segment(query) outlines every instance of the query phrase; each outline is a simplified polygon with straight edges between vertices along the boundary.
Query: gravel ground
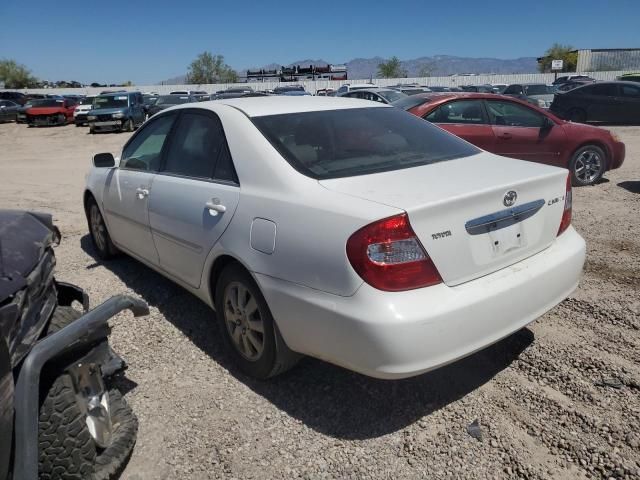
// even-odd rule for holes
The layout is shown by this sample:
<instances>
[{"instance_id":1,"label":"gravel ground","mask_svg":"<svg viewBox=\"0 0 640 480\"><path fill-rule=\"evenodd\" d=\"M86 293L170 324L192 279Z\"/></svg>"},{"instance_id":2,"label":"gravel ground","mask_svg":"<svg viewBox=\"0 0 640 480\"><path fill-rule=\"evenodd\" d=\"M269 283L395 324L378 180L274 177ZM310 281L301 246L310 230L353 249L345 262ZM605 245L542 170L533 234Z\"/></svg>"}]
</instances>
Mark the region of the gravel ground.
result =
<instances>
[{"instance_id":1,"label":"gravel ground","mask_svg":"<svg viewBox=\"0 0 640 480\"><path fill-rule=\"evenodd\" d=\"M640 478L640 127L614 127L627 145L627 160L621 169L610 172L598 186L574 189L574 225L587 241L588 255L584 279L575 294L527 328L478 354L437 371L412 379L391 382L371 379L313 359L304 359L296 369L269 382L255 382L234 370L220 340L213 313L197 299L134 260L124 257L104 265L94 259L81 206L84 178L92 152L117 151L129 134L87 135L87 128L66 127L30 129L23 125L0 124L1 207L26 208L52 212L65 237L57 250L59 278L86 287L93 306L114 294L126 292L141 296L151 307L151 316L137 320L124 313L113 321L113 347L129 361L130 368L119 382L140 420L139 440L122 479L290 478L530 478Z\"/></svg>"}]
</instances>

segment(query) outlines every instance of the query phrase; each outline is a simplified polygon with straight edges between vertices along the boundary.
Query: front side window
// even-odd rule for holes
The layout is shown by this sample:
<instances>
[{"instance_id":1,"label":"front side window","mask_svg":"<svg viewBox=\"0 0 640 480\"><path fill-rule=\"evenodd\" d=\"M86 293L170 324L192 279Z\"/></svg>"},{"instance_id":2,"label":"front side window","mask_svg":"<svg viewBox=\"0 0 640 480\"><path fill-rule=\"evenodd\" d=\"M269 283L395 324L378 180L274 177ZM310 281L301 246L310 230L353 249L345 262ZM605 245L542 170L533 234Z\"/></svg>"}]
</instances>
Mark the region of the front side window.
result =
<instances>
[{"instance_id":1,"label":"front side window","mask_svg":"<svg viewBox=\"0 0 640 480\"><path fill-rule=\"evenodd\" d=\"M545 117L541 114L525 106L511 102L489 100L487 103L489 118L492 124L499 126L526 127L530 127L541 128L545 123Z\"/></svg>"},{"instance_id":2,"label":"front side window","mask_svg":"<svg viewBox=\"0 0 640 480\"><path fill-rule=\"evenodd\" d=\"M252 119L258 129L294 168L313 179L325 179L361 175L425 165L474 155L480 152L477 148L413 115L391 107L368 107L361 108L294 113L256 117Z\"/></svg>"},{"instance_id":3,"label":"front side window","mask_svg":"<svg viewBox=\"0 0 640 480\"><path fill-rule=\"evenodd\" d=\"M121 168L153 172L158 171L163 147L175 119L176 115L165 115L156 118L148 122L143 129L139 131L125 147L123 151L121 163Z\"/></svg>"},{"instance_id":4,"label":"front side window","mask_svg":"<svg viewBox=\"0 0 640 480\"><path fill-rule=\"evenodd\" d=\"M464 100L462 101L453 101L440 106L424 117L427 120L433 123L477 124L485 124L487 123L481 101L477 100Z\"/></svg>"},{"instance_id":5,"label":"front side window","mask_svg":"<svg viewBox=\"0 0 640 480\"><path fill-rule=\"evenodd\" d=\"M640 87L633 86L629 85L622 85L622 96L625 97L631 97L636 99L640 99Z\"/></svg>"},{"instance_id":6,"label":"front side window","mask_svg":"<svg viewBox=\"0 0 640 480\"><path fill-rule=\"evenodd\" d=\"M543 84L538 85L531 85L525 86L525 91L526 95L530 96L541 95L549 95L554 93L553 88Z\"/></svg>"},{"instance_id":7,"label":"front side window","mask_svg":"<svg viewBox=\"0 0 640 480\"><path fill-rule=\"evenodd\" d=\"M194 113L183 113L172 137L171 145L168 152L164 171L168 173L191 177L206 178L212 178L217 159L225 148L226 143L223 131L219 120L209 115Z\"/></svg>"}]
</instances>

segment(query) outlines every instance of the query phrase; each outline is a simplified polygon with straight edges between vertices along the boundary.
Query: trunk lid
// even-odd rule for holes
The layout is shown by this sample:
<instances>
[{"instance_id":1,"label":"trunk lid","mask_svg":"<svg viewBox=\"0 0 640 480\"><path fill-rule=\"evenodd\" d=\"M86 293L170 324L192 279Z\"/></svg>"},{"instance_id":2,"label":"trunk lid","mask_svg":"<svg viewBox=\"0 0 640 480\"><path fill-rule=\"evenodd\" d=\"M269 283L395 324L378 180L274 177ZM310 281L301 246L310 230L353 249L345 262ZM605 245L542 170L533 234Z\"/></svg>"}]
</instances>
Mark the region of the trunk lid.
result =
<instances>
[{"instance_id":1,"label":"trunk lid","mask_svg":"<svg viewBox=\"0 0 640 480\"><path fill-rule=\"evenodd\" d=\"M429 165L375 174L319 181L325 188L345 194L398 208L406 211L413 229L436 266L445 283L452 286L483 276L518 262L547 248L556 238L564 207L567 171L559 168L496 156L485 151L477 155ZM516 192L517 197L512 205L507 206L512 195L507 192Z\"/></svg>"}]
</instances>

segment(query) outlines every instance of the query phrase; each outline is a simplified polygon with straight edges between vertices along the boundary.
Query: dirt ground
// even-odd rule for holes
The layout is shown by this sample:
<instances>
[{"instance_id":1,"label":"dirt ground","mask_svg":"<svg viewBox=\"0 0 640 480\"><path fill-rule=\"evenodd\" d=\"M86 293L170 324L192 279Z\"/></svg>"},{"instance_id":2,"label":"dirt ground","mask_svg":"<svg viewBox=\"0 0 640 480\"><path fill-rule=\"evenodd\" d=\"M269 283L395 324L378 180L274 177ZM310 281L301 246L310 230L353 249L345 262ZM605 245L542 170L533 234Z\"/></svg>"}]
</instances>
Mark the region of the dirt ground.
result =
<instances>
[{"instance_id":1,"label":"dirt ground","mask_svg":"<svg viewBox=\"0 0 640 480\"><path fill-rule=\"evenodd\" d=\"M122 479L291 478L524 478L528 479L605 478L640 478L640 127L613 127L627 145L627 160L621 169L608 173L598 186L574 189L573 224L587 241L588 255L584 278L576 293L526 329L473 356L442 369L412 379L390 382L371 379L313 359L305 359L292 371L269 382L252 381L233 369L219 337L213 313L200 301L146 267L125 256L104 264L94 258L81 203L85 175L93 153L108 151L117 154L129 134L87 135L87 129L73 126L33 129L14 124L0 124L0 207L51 211L64 236L57 252L59 278L85 287L94 306L114 294L129 293L142 297L151 307L151 316L139 319L123 313L113 323L112 345L131 365L119 384L140 420L138 443ZM480 430L467 429L476 418ZM467 430L481 433L481 440L471 436Z\"/></svg>"}]
</instances>

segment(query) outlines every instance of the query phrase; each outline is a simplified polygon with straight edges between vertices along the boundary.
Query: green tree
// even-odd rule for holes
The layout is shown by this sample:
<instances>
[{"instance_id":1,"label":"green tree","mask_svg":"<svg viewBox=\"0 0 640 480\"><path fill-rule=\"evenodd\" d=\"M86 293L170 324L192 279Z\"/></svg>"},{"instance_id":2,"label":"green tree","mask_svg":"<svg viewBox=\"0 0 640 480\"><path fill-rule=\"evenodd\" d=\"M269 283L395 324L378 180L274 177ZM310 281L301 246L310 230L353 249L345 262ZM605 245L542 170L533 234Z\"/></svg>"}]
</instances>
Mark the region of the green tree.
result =
<instances>
[{"instance_id":1,"label":"green tree","mask_svg":"<svg viewBox=\"0 0 640 480\"><path fill-rule=\"evenodd\" d=\"M543 73L551 72L552 60L563 60L563 67L562 72L576 72L578 56L573 46L569 45L562 45L558 43L554 43L545 53L544 56L539 59L538 66L539 71Z\"/></svg>"},{"instance_id":2,"label":"green tree","mask_svg":"<svg viewBox=\"0 0 640 480\"><path fill-rule=\"evenodd\" d=\"M207 50L199 55L190 65L187 78L187 82L191 84L233 83L237 81L238 77L236 72L228 65L224 61L223 55L214 55Z\"/></svg>"},{"instance_id":3,"label":"green tree","mask_svg":"<svg viewBox=\"0 0 640 480\"><path fill-rule=\"evenodd\" d=\"M32 87L37 84L36 78L32 76L30 71L23 65L17 63L15 60L3 59L0 62L0 82L5 82L5 88L16 89Z\"/></svg>"},{"instance_id":4,"label":"green tree","mask_svg":"<svg viewBox=\"0 0 640 480\"><path fill-rule=\"evenodd\" d=\"M402 67L400 61L395 55L387 61L378 64L378 71L377 76L383 78L393 78L406 77L407 73Z\"/></svg>"}]
</instances>

